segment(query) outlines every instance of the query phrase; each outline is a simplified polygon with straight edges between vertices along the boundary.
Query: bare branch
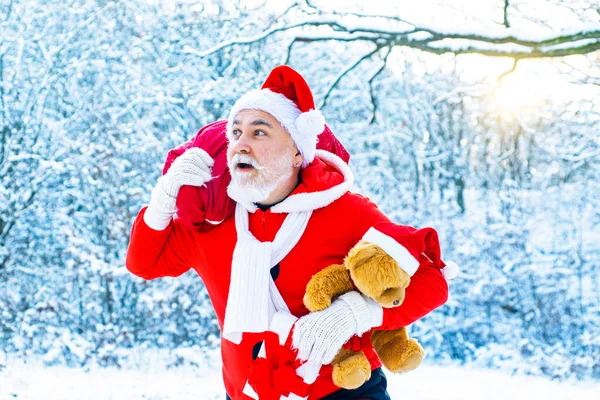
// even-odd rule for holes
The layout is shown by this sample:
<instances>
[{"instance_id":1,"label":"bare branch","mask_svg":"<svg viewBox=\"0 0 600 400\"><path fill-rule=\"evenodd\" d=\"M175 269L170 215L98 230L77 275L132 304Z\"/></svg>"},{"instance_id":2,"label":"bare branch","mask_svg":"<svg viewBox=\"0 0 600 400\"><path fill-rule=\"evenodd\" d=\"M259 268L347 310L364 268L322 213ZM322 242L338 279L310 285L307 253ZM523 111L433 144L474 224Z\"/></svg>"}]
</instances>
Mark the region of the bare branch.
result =
<instances>
[{"instance_id":1,"label":"bare branch","mask_svg":"<svg viewBox=\"0 0 600 400\"><path fill-rule=\"evenodd\" d=\"M297 1L293 2L288 8L276 17L274 19L275 21L279 21L282 18L294 8L298 7L299 5Z\"/></svg>"},{"instance_id":2,"label":"bare branch","mask_svg":"<svg viewBox=\"0 0 600 400\"><path fill-rule=\"evenodd\" d=\"M311 8L317 11L319 10L317 6L314 6L310 0L305 0L306 5Z\"/></svg>"},{"instance_id":3,"label":"bare branch","mask_svg":"<svg viewBox=\"0 0 600 400\"><path fill-rule=\"evenodd\" d=\"M250 44L261 41L279 32L285 31L304 26L310 25L314 25L314 22L310 21L306 21L286 26L274 27L265 31L264 31L257 35L249 38L239 38L223 42L213 47L201 52L187 46L183 49L182 53L195 55L199 57L206 57L226 48L236 45Z\"/></svg>"},{"instance_id":4,"label":"bare branch","mask_svg":"<svg viewBox=\"0 0 600 400\"><path fill-rule=\"evenodd\" d=\"M498 83L500 84L503 79L510 74L514 72L517 66L517 64L519 60L520 59L516 58L514 59L513 60L513 64L511 69L499 75L497 79Z\"/></svg>"},{"instance_id":5,"label":"bare branch","mask_svg":"<svg viewBox=\"0 0 600 400\"><path fill-rule=\"evenodd\" d=\"M290 53L295 42L338 41L352 42L357 41L369 41L380 47L389 45L409 47L436 54L448 53L461 54L473 53L491 56L501 56L521 58L558 57L575 54L586 54L600 49L600 24L589 24L578 29L572 29L551 35L541 35L523 36L522 33L511 28L494 29L482 28L476 33L458 28L452 31L445 31L433 26L414 24L397 17L371 16L353 13L348 15L363 16L365 20L372 18L378 18L387 21L387 23L348 25L342 18L342 14L330 13L308 18L303 21L287 25L276 26L251 37L239 38L221 43L207 50L200 52L188 47L183 52L201 57L206 57L225 48L237 45L245 45L265 40L271 36L281 32L288 32L296 28L327 27L333 30L329 32L301 33L294 35L288 51ZM394 28L390 22L402 22L402 28Z\"/></svg>"},{"instance_id":6,"label":"bare branch","mask_svg":"<svg viewBox=\"0 0 600 400\"><path fill-rule=\"evenodd\" d=\"M289 65L289 64L291 57L292 48L294 45L296 41L295 37L290 43L288 46L286 59L285 60L283 64L285 65Z\"/></svg>"},{"instance_id":7,"label":"bare branch","mask_svg":"<svg viewBox=\"0 0 600 400\"><path fill-rule=\"evenodd\" d=\"M503 14L504 20L504 25L506 28L510 28L510 25L508 19L508 14L509 0L504 0Z\"/></svg>"},{"instance_id":8,"label":"bare branch","mask_svg":"<svg viewBox=\"0 0 600 400\"><path fill-rule=\"evenodd\" d=\"M372 116L369 121L369 125L375 123L376 119L377 107L377 103L373 83L375 79L384 69L387 64L387 60L391 52L392 48L390 45L387 52L382 61L381 65L377 71L372 75L368 82L370 90L371 102L373 106Z\"/></svg>"},{"instance_id":9,"label":"bare branch","mask_svg":"<svg viewBox=\"0 0 600 400\"><path fill-rule=\"evenodd\" d=\"M345 75L358 66L361 62L370 57L378 51L381 47L377 46L374 50L364 55L359 58L352 64L340 73L336 78L327 91L318 109L323 109L325 106L328 98L330 94L335 87Z\"/></svg>"},{"instance_id":10,"label":"bare branch","mask_svg":"<svg viewBox=\"0 0 600 400\"><path fill-rule=\"evenodd\" d=\"M301 42L330 41L371 41L377 43L384 40L388 40L395 46L404 46L435 54L453 53L457 55L462 54L477 54L500 57L532 58L559 57L576 54L586 54L600 49L600 30L594 33L599 37L583 41L575 46L556 46L548 47L526 44L522 41L506 42L507 39L501 39L470 36L468 41L461 46L450 43L446 43L442 41L451 37L445 37L429 38L425 40L415 40L409 35L398 35L390 39L384 38L375 38L371 35L345 35L341 34L318 36L296 36L295 40ZM505 42L507 46L486 46L486 44L501 44ZM457 35L453 35L452 39L466 39L466 37L462 38ZM564 44L569 44L568 40L564 40ZM518 43L520 46L513 45Z\"/></svg>"}]
</instances>

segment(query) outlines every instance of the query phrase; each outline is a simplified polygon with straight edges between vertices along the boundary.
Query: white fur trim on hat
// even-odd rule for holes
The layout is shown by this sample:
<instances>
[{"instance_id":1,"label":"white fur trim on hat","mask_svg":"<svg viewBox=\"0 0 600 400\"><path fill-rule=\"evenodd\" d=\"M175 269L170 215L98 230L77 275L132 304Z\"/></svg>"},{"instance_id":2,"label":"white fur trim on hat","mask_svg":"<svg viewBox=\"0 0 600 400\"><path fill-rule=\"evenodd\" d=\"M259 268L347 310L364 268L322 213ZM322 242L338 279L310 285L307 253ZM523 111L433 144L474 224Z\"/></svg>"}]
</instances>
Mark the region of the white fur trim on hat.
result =
<instances>
[{"instance_id":1,"label":"white fur trim on hat","mask_svg":"<svg viewBox=\"0 0 600 400\"><path fill-rule=\"evenodd\" d=\"M300 114L294 123L299 134L295 141L298 147L305 149L302 153L304 156L303 168L310 164L314 160L316 148L318 140L318 135L324 131L325 125L325 119L319 110L311 110ZM298 145L298 141L304 142Z\"/></svg>"},{"instance_id":2,"label":"white fur trim on hat","mask_svg":"<svg viewBox=\"0 0 600 400\"><path fill-rule=\"evenodd\" d=\"M228 137L231 137L233 122L238 113L243 110L247 109L264 111L276 118L291 136L300 152L304 157L303 167L309 165L314 159L318 135L323 132L325 123L324 116L317 110L313 110L303 113L300 111L295 103L283 95L272 91L268 89L261 89L248 92L238 99L232 108L230 112L226 128Z\"/></svg>"},{"instance_id":3,"label":"white fur trim on hat","mask_svg":"<svg viewBox=\"0 0 600 400\"><path fill-rule=\"evenodd\" d=\"M409 252L407 248L403 246L394 239L372 227L363 236L362 240L376 245L380 247L397 262L399 267L412 277L419 267L419 261Z\"/></svg>"}]
</instances>

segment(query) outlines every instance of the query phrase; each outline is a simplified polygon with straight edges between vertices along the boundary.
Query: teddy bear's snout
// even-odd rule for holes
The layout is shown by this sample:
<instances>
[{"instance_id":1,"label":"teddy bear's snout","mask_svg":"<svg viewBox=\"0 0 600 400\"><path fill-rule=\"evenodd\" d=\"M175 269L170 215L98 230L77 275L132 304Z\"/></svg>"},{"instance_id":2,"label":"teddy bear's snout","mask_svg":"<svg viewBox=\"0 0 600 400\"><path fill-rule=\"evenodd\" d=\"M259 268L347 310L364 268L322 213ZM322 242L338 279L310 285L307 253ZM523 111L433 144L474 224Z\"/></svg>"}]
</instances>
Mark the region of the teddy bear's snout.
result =
<instances>
[{"instance_id":1,"label":"teddy bear's snout","mask_svg":"<svg viewBox=\"0 0 600 400\"><path fill-rule=\"evenodd\" d=\"M396 307L402 304L403 300L404 300L405 292L403 288L393 287L395 288L388 288L384 290L384 291L374 298L379 304L386 308Z\"/></svg>"}]
</instances>

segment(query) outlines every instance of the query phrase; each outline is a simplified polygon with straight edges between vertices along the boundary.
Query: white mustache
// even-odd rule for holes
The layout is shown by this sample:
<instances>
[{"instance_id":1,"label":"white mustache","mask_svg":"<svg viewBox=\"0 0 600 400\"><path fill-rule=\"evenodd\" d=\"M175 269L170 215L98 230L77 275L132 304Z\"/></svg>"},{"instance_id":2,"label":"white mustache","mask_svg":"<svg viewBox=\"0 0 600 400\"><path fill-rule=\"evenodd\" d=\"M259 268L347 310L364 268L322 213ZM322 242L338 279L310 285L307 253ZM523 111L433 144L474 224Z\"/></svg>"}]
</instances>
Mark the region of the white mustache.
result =
<instances>
[{"instance_id":1,"label":"white mustache","mask_svg":"<svg viewBox=\"0 0 600 400\"><path fill-rule=\"evenodd\" d=\"M239 163L243 163L251 165L254 169L261 170L265 168L259 164L256 160L249 155L245 154L235 154L232 158L230 164L230 169L234 167Z\"/></svg>"}]
</instances>

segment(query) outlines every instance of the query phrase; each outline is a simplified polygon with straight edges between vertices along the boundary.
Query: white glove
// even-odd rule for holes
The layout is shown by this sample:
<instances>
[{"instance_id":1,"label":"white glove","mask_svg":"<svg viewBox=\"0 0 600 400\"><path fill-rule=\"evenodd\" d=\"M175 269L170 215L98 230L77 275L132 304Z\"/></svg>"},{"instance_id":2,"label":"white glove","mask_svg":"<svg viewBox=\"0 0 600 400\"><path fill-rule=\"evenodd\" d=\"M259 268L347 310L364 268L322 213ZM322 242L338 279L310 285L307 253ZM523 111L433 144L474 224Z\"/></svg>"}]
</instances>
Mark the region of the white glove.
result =
<instances>
[{"instance_id":1,"label":"white glove","mask_svg":"<svg viewBox=\"0 0 600 400\"><path fill-rule=\"evenodd\" d=\"M354 335L360 335L381 324L383 315L382 307L373 300L355 291L344 294L334 301L328 308L321 311L313 312L300 318L295 324L292 339L292 346L298 350L298 358L313 364L330 364L343 345Z\"/></svg>"},{"instance_id":2,"label":"white glove","mask_svg":"<svg viewBox=\"0 0 600 400\"><path fill-rule=\"evenodd\" d=\"M169 224L173 216L177 210L176 205L177 194L183 185L202 186L211 179L212 175L211 169L214 162L212 158L202 149L196 147L192 147L176 158L165 175L161 176L158 181L152 192L150 202L144 216L145 223L151 228L157 230L164 230Z\"/></svg>"}]
</instances>

